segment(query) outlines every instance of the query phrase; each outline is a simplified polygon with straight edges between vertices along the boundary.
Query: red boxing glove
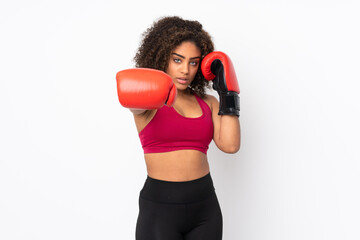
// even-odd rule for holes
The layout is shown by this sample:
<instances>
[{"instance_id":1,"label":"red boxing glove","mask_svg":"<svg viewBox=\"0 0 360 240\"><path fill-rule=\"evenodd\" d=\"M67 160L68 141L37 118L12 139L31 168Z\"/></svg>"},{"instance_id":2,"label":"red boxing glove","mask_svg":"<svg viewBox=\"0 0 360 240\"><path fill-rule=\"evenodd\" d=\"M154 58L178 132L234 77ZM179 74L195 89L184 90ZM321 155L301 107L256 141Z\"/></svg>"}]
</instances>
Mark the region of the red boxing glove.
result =
<instances>
[{"instance_id":1,"label":"red boxing glove","mask_svg":"<svg viewBox=\"0 0 360 240\"><path fill-rule=\"evenodd\" d=\"M210 53L202 59L201 69L204 76L208 80L213 80L213 88L218 92L220 100L219 115L234 115L239 116L240 112L240 100L239 95L240 91L234 68L232 63L229 57L223 52L217 51Z\"/></svg>"},{"instance_id":2,"label":"red boxing glove","mask_svg":"<svg viewBox=\"0 0 360 240\"><path fill-rule=\"evenodd\" d=\"M118 96L120 104L125 107L135 109L156 109L160 108L165 104L168 106L172 106L177 96L177 90L170 76L162 71L145 68L136 68L132 69L128 69L120 71L116 74Z\"/></svg>"}]
</instances>

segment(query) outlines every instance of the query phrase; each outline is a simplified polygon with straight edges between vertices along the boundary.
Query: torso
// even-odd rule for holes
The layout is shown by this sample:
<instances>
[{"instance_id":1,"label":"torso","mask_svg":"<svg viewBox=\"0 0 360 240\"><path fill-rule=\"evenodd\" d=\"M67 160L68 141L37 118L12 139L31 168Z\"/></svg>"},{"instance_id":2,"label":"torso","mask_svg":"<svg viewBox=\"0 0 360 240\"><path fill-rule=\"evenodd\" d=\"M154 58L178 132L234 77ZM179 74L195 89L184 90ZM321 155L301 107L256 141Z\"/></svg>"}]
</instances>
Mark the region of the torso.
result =
<instances>
[{"instance_id":1,"label":"torso","mask_svg":"<svg viewBox=\"0 0 360 240\"><path fill-rule=\"evenodd\" d=\"M207 156L202 152L195 150L179 150L177 151L158 153L150 153L144 154L147 168L148 175L152 178L169 181L188 181L203 177L209 172L209 166ZM191 118L196 118L202 115L202 109L194 96L187 96L183 98L178 97L173 106L174 110L184 117ZM142 114L138 115L134 114L135 121L138 132L140 132L152 119L155 115L157 110L149 110ZM211 110L211 104L208 98L206 96L203 100L208 104Z\"/></svg>"}]
</instances>

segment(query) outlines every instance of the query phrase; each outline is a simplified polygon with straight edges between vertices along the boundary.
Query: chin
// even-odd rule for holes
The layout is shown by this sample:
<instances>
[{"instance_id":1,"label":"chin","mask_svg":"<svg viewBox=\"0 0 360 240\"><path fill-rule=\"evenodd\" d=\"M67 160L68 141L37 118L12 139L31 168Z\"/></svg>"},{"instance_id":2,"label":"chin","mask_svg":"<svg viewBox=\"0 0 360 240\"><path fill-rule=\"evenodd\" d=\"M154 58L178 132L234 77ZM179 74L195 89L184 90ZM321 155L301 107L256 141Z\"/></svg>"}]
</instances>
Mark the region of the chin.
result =
<instances>
[{"instance_id":1,"label":"chin","mask_svg":"<svg viewBox=\"0 0 360 240\"><path fill-rule=\"evenodd\" d=\"M186 90L188 87L188 85L184 85L176 84L175 85L177 89L177 90L182 91Z\"/></svg>"}]
</instances>

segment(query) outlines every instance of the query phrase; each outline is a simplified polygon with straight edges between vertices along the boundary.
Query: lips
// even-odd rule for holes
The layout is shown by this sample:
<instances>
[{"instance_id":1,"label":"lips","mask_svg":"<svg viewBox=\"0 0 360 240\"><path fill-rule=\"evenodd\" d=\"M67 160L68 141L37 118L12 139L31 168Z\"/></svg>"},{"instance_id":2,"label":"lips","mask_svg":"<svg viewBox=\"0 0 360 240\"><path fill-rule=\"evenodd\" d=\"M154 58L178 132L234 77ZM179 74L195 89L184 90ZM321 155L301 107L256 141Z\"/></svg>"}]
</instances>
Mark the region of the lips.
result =
<instances>
[{"instance_id":1,"label":"lips","mask_svg":"<svg viewBox=\"0 0 360 240\"><path fill-rule=\"evenodd\" d=\"M177 81L181 84L186 84L188 81L188 79L184 78L177 78Z\"/></svg>"}]
</instances>

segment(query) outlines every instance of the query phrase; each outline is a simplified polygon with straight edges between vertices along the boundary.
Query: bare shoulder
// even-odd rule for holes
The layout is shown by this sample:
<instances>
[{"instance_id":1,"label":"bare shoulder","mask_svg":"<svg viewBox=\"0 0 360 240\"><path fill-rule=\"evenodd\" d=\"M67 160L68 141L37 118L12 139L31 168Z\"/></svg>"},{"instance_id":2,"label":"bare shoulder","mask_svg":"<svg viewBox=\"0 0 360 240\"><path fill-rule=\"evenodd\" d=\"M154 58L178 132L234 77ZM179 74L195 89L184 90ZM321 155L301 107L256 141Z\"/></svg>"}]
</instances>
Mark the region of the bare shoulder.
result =
<instances>
[{"instance_id":1,"label":"bare shoulder","mask_svg":"<svg viewBox=\"0 0 360 240\"><path fill-rule=\"evenodd\" d=\"M157 110L131 110L131 111L133 114L135 119L146 119L152 116L156 111Z\"/></svg>"},{"instance_id":2,"label":"bare shoulder","mask_svg":"<svg viewBox=\"0 0 360 240\"><path fill-rule=\"evenodd\" d=\"M128 109L135 115L141 115L145 114L148 110L142 109Z\"/></svg>"},{"instance_id":3,"label":"bare shoulder","mask_svg":"<svg viewBox=\"0 0 360 240\"><path fill-rule=\"evenodd\" d=\"M133 114L135 122L138 132L140 132L152 119L154 117L157 110L145 110L145 111L137 113L132 112L134 113Z\"/></svg>"},{"instance_id":4,"label":"bare shoulder","mask_svg":"<svg viewBox=\"0 0 360 240\"><path fill-rule=\"evenodd\" d=\"M209 106L212 110L213 108L213 106L217 106L218 105L218 101L216 97L212 95L208 94L205 94L204 98L203 99Z\"/></svg>"}]
</instances>

